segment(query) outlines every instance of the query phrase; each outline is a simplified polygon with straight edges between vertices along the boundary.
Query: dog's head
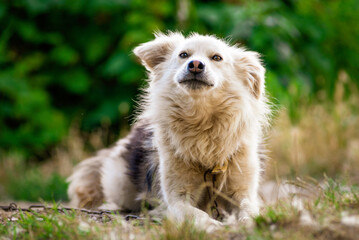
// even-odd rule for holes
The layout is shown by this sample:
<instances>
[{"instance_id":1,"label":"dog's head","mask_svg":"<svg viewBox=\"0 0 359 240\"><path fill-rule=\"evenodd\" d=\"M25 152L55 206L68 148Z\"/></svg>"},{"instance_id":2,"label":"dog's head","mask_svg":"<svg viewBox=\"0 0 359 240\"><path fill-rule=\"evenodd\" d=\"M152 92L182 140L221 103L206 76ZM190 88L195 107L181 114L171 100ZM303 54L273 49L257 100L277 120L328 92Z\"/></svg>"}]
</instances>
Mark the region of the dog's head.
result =
<instances>
[{"instance_id":1,"label":"dog's head","mask_svg":"<svg viewBox=\"0 0 359 240\"><path fill-rule=\"evenodd\" d=\"M264 69L257 53L245 50L236 46L231 46L216 37L193 34L186 39L181 33L171 33L167 35L159 33L154 40L143 44L134 49L134 53L139 57L144 65L154 77L152 77L153 81L171 81L170 86L174 88L178 88L190 94L207 94L217 89L229 90L248 88L251 96L258 99L262 96L264 89Z\"/></svg>"}]
</instances>

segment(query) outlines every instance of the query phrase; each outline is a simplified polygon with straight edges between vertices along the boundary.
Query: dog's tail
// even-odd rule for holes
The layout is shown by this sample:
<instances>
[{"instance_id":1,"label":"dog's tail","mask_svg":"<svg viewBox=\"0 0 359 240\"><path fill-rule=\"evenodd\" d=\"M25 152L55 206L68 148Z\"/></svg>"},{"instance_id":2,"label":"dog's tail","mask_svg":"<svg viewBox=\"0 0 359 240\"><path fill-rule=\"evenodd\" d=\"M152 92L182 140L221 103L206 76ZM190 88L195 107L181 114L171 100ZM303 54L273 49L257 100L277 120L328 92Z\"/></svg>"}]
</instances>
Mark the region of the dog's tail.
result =
<instances>
[{"instance_id":1,"label":"dog's tail","mask_svg":"<svg viewBox=\"0 0 359 240\"><path fill-rule=\"evenodd\" d=\"M103 191L101 184L101 171L103 163L103 156L100 154L92 158L87 159L81 162L75 169L73 173L67 180L70 184L68 190L68 195L70 199L70 205L73 207L87 208L90 209L96 208L102 204L104 199Z\"/></svg>"}]
</instances>

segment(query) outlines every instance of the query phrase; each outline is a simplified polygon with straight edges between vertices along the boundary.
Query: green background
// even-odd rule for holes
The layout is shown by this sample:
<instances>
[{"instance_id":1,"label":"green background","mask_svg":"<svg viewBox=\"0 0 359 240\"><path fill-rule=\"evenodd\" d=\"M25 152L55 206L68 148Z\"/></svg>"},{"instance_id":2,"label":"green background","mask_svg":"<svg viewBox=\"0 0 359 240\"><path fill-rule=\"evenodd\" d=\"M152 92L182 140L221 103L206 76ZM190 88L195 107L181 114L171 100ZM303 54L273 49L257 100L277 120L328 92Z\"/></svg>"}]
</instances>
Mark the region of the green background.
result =
<instances>
[{"instance_id":1,"label":"green background","mask_svg":"<svg viewBox=\"0 0 359 240\"><path fill-rule=\"evenodd\" d=\"M355 0L335 1L304 0L244 1L213 1L75 0L6 0L0 2L0 148L2 153L15 152L29 159L44 160L49 153L68 133L70 127L76 124L84 134L107 127L113 136L105 139L106 144L112 143L123 128L127 128L139 89L144 83L145 71L131 52L136 45L153 39L153 31L179 30L186 34L193 31L231 39L232 43L240 43L250 49L261 53L267 70L267 88L274 103L287 106L293 123L300 117L295 110L297 105L323 101L332 101L341 74L347 75L350 82L345 85L345 97L357 90L359 75L359 2Z\"/></svg>"}]
</instances>

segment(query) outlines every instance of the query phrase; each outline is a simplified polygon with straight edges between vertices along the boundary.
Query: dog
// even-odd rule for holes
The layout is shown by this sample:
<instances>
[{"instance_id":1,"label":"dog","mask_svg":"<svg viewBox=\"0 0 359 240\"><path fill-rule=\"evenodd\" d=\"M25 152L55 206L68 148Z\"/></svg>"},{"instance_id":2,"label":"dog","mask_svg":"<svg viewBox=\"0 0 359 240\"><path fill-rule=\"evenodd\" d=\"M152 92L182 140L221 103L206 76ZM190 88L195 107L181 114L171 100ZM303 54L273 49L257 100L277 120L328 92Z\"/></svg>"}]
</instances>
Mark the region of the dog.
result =
<instances>
[{"instance_id":1,"label":"dog","mask_svg":"<svg viewBox=\"0 0 359 240\"><path fill-rule=\"evenodd\" d=\"M168 217L178 222L193 221L195 225L204 228L221 226L225 216L234 216L238 222L259 214L258 186L260 181L262 150L265 129L268 125L269 107L265 92L265 69L262 65L259 54L228 43L214 36L202 35L194 33L186 37L179 32L165 34L161 33L155 34L155 39L135 48L134 52L148 71L148 85L141 99L136 123L127 137L117 142L114 147L101 151L94 157L81 162L69 178L68 194L73 206L91 208L120 209L136 212L145 206L151 209L156 207L163 208Z\"/></svg>"}]
</instances>

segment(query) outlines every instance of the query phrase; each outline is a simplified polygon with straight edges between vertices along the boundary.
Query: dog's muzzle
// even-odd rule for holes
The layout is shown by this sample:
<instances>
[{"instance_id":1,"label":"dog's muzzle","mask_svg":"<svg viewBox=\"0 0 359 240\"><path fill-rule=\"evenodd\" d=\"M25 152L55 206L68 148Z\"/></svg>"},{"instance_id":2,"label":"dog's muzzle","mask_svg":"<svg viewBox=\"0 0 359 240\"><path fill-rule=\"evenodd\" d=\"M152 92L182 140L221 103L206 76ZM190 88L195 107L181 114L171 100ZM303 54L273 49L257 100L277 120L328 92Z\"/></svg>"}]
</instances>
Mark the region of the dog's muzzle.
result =
<instances>
[{"instance_id":1,"label":"dog's muzzle","mask_svg":"<svg viewBox=\"0 0 359 240\"><path fill-rule=\"evenodd\" d=\"M178 81L179 83L184 85L188 88L195 90L196 89L201 89L205 87L210 87L214 86L214 83L208 80L206 76L205 69L205 64L200 61L196 60L193 60L188 63L186 71L182 78Z\"/></svg>"}]
</instances>

